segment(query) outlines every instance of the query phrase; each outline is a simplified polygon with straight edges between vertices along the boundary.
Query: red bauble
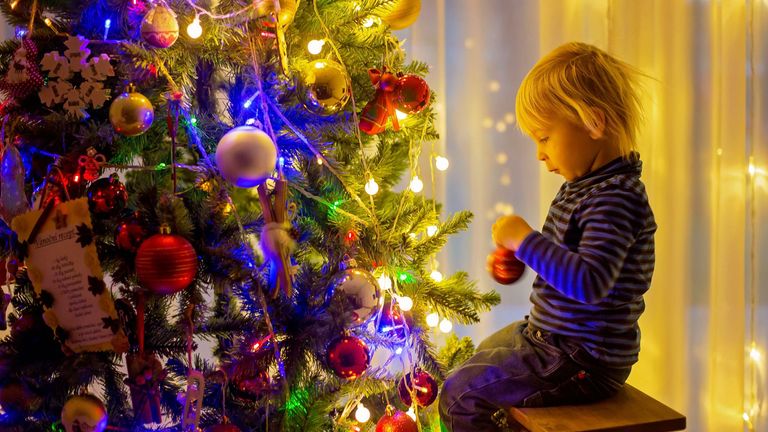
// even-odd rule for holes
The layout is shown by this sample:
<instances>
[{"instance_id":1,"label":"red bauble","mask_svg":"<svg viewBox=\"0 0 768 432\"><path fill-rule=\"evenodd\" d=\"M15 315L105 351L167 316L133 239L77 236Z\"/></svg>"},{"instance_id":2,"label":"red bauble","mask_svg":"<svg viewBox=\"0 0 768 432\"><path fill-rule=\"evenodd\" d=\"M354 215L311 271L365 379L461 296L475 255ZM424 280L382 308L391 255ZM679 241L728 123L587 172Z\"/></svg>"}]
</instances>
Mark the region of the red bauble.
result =
<instances>
[{"instance_id":1,"label":"red bauble","mask_svg":"<svg viewBox=\"0 0 768 432\"><path fill-rule=\"evenodd\" d=\"M131 216L121 221L118 225L115 231L115 244L121 249L130 252L136 252L147 235L147 231L137 216Z\"/></svg>"},{"instance_id":2,"label":"red bauble","mask_svg":"<svg viewBox=\"0 0 768 432\"><path fill-rule=\"evenodd\" d=\"M164 227L162 232L151 237L141 243L136 255L135 264L137 276L141 285L153 293L159 295L169 295L184 290L193 281L197 271L197 255L192 245L183 237L168 233L167 227Z\"/></svg>"},{"instance_id":3,"label":"red bauble","mask_svg":"<svg viewBox=\"0 0 768 432\"><path fill-rule=\"evenodd\" d=\"M358 338L353 336L342 336L331 343L327 350L326 358L328 364L335 374L343 378L353 379L359 377L368 367L370 363L370 355L366 344Z\"/></svg>"},{"instance_id":4,"label":"red bauble","mask_svg":"<svg viewBox=\"0 0 768 432\"><path fill-rule=\"evenodd\" d=\"M430 98L430 88L424 79L416 75L406 75L399 78L396 101L397 109L402 112L410 114L414 114L420 112L429 104Z\"/></svg>"},{"instance_id":5,"label":"red bauble","mask_svg":"<svg viewBox=\"0 0 768 432\"><path fill-rule=\"evenodd\" d=\"M414 420L404 412L398 411L391 415L391 406L385 415L377 422L375 432L418 432L418 426Z\"/></svg>"},{"instance_id":6,"label":"red bauble","mask_svg":"<svg viewBox=\"0 0 768 432\"><path fill-rule=\"evenodd\" d=\"M88 190L88 197L91 211L98 214L106 215L115 214L124 208L127 203L128 197L127 191L125 187L119 180L117 174L113 174L109 177L99 179L92 183Z\"/></svg>"},{"instance_id":7,"label":"red bauble","mask_svg":"<svg viewBox=\"0 0 768 432\"><path fill-rule=\"evenodd\" d=\"M430 374L423 370L417 368L413 379L411 379L412 373L405 374L398 385L398 393L403 403L407 406L411 406L412 400L410 389L413 389L416 395L416 402L419 406L424 407L428 406L434 402L437 396L438 390L438 384Z\"/></svg>"},{"instance_id":8,"label":"red bauble","mask_svg":"<svg viewBox=\"0 0 768 432\"><path fill-rule=\"evenodd\" d=\"M525 264L516 258L514 251L499 246L491 255L490 263L490 272L493 277L498 283L506 285L511 284L519 280L524 273L525 268Z\"/></svg>"}]
</instances>

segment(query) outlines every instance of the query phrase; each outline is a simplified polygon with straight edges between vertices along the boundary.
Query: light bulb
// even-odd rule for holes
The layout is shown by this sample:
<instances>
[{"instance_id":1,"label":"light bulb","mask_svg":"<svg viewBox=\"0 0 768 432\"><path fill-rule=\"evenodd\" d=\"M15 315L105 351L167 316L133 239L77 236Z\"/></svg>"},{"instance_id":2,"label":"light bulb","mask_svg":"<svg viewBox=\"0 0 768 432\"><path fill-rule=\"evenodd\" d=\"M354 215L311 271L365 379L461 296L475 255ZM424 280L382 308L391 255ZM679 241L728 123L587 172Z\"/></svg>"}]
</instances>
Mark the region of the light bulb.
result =
<instances>
[{"instance_id":1,"label":"light bulb","mask_svg":"<svg viewBox=\"0 0 768 432\"><path fill-rule=\"evenodd\" d=\"M372 176L368 181L365 186L365 191L370 195L375 195L379 190L379 186L375 181Z\"/></svg>"},{"instance_id":2,"label":"light bulb","mask_svg":"<svg viewBox=\"0 0 768 432\"><path fill-rule=\"evenodd\" d=\"M358 422L363 423L367 422L370 418L370 411L361 403L359 403L355 413L355 418Z\"/></svg>"},{"instance_id":3,"label":"light bulb","mask_svg":"<svg viewBox=\"0 0 768 432\"><path fill-rule=\"evenodd\" d=\"M392 280L387 275L383 275L378 278L378 283L381 290L386 291L391 289L392 287Z\"/></svg>"},{"instance_id":4,"label":"light bulb","mask_svg":"<svg viewBox=\"0 0 768 432\"><path fill-rule=\"evenodd\" d=\"M317 157L316 160L318 165L323 165L323 159L321 157Z\"/></svg>"},{"instance_id":5,"label":"light bulb","mask_svg":"<svg viewBox=\"0 0 768 432\"><path fill-rule=\"evenodd\" d=\"M307 48L310 54L316 55L321 53L325 43L325 40L316 40L316 39L308 42Z\"/></svg>"},{"instance_id":6,"label":"light bulb","mask_svg":"<svg viewBox=\"0 0 768 432\"><path fill-rule=\"evenodd\" d=\"M413 306L413 301L410 297L406 296L403 296L398 298L398 306L399 304L401 310L405 312L411 310Z\"/></svg>"},{"instance_id":7,"label":"light bulb","mask_svg":"<svg viewBox=\"0 0 768 432\"><path fill-rule=\"evenodd\" d=\"M372 27L374 25L375 21L374 17L370 16L369 16L365 18L362 23L363 27L368 28Z\"/></svg>"},{"instance_id":8,"label":"light bulb","mask_svg":"<svg viewBox=\"0 0 768 432\"><path fill-rule=\"evenodd\" d=\"M431 278L436 282L440 282L443 280L443 276L441 272L437 270L433 270L430 275Z\"/></svg>"},{"instance_id":9,"label":"light bulb","mask_svg":"<svg viewBox=\"0 0 768 432\"><path fill-rule=\"evenodd\" d=\"M413 407L410 407L406 414L410 417L415 421L416 421L416 415L413 409Z\"/></svg>"},{"instance_id":10,"label":"light bulb","mask_svg":"<svg viewBox=\"0 0 768 432\"><path fill-rule=\"evenodd\" d=\"M439 326L440 330L444 333L449 333L452 329L452 324L449 320L444 318L439 324Z\"/></svg>"},{"instance_id":11,"label":"light bulb","mask_svg":"<svg viewBox=\"0 0 768 432\"><path fill-rule=\"evenodd\" d=\"M396 116L398 120L403 120L407 118L408 116L408 114L400 111L396 109L395 112Z\"/></svg>"},{"instance_id":12,"label":"light bulb","mask_svg":"<svg viewBox=\"0 0 768 432\"><path fill-rule=\"evenodd\" d=\"M417 193L423 190L423 185L424 187L422 180L417 176L419 175L415 175L412 179L409 186L411 190L415 193Z\"/></svg>"},{"instance_id":13,"label":"light bulb","mask_svg":"<svg viewBox=\"0 0 768 432\"><path fill-rule=\"evenodd\" d=\"M402 354L403 349L402 347L398 347L395 351L396 355L398 355Z\"/></svg>"},{"instance_id":14,"label":"light bulb","mask_svg":"<svg viewBox=\"0 0 768 432\"><path fill-rule=\"evenodd\" d=\"M755 362L759 362L761 357L761 354L757 348L753 346L750 351L750 355L751 359Z\"/></svg>"},{"instance_id":15,"label":"light bulb","mask_svg":"<svg viewBox=\"0 0 768 432\"><path fill-rule=\"evenodd\" d=\"M440 171L444 171L448 169L449 165L449 160L446 158L442 156L437 156L435 159L435 164L436 168Z\"/></svg>"},{"instance_id":16,"label":"light bulb","mask_svg":"<svg viewBox=\"0 0 768 432\"><path fill-rule=\"evenodd\" d=\"M428 238L433 236L437 233L438 229L438 227L434 225L429 225L426 230Z\"/></svg>"},{"instance_id":17,"label":"light bulb","mask_svg":"<svg viewBox=\"0 0 768 432\"><path fill-rule=\"evenodd\" d=\"M429 327L436 327L439 325L440 317L439 319L439 314L436 312L432 312L426 316L426 322Z\"/></svg>"},{"instance_id":18,"label":"light bulb","mask_svg":"<svg viewBox=\"0 0 768 432\"><path fill-rule=\"evenodd\" d=\"M202 34L203 30L200 23L199 16L195 16L194 20L187 26L187 33L190 38L195 39L199 38Z\"/></svg>"}]
</instances>

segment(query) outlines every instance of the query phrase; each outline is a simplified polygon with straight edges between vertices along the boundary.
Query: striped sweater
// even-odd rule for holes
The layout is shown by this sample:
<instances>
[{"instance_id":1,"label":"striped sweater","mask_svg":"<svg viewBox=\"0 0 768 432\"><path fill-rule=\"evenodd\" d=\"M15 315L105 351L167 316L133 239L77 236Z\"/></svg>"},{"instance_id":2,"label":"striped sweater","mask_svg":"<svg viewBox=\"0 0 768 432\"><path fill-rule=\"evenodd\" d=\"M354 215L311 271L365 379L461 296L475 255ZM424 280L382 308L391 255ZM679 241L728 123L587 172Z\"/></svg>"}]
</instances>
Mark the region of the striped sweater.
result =
<instances>
[{"instance_id":1,"label":"striped sweater","mask_svg":"<svg viewBox=\"0 0 768 432\"><path fill-rule=\"evenodd\" d=\"M515 255L537 273L530 298L533 305L528 320L536 327L571 338L579 343L594 357L608 367L629 367L637 361L640 343L640 331L637 321L645 307L643 295L649 288L654 268L654 234L657 228L640 175L642 164L637 153L633 153L628 159L619 158L582 177L563 184L552 203L542 232L533 232L525 238Z\"/></svg>"}]
</instances>

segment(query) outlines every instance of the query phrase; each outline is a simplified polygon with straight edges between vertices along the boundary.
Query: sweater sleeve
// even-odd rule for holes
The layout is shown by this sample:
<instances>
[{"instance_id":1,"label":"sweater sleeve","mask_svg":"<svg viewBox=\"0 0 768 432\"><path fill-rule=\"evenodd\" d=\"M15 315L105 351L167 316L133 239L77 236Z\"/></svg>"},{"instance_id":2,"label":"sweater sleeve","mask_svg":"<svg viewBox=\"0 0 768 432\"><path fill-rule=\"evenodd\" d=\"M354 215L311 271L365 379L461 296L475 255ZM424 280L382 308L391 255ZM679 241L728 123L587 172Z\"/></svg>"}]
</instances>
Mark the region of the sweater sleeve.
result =
<instances>
[{"instance_id":1,"label":"sweater sleeve","mask_svg":"<svg viewBox=\"0 0 768 432\"><path fill-rule=\"evenodd\" d=\"M638 196L634 192L618 188L610 188L587 198L581 207L581 213L578 224L582 234L576 251L572 251L535 231L527 236L521 244L516 256L528 265L550 285L563 294L579 302L593 304L598 303L610 293L619 275L628 251L635 241L636 229L632 226L643 217L637 213L643 209Z\"/></svg>"}]
</instances>

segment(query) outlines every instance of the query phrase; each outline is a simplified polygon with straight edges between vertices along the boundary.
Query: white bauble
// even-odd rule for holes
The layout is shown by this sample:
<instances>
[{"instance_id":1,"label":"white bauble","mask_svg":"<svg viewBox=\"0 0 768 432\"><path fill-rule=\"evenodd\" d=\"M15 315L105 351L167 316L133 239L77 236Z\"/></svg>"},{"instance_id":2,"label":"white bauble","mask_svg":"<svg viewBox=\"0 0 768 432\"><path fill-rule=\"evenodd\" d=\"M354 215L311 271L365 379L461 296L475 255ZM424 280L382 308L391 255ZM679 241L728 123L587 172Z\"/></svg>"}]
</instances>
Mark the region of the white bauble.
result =
<instances>
[{"instance_id":1,"label":"white bauble","mask_svg":"<svg viewBox=\"0 0 768 432\"><path fill-rule=\"evenodd\" d=\"M241 126L233 129L224 135L219 142L216 151L216 162L223 177L237 187L247 188L257 186L267 179L275 168L277 161L277 147L270 137L264 131L252 126Z\"/></svg>"}]
</instances>

